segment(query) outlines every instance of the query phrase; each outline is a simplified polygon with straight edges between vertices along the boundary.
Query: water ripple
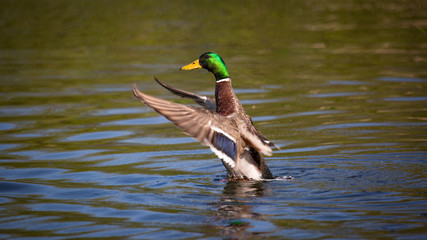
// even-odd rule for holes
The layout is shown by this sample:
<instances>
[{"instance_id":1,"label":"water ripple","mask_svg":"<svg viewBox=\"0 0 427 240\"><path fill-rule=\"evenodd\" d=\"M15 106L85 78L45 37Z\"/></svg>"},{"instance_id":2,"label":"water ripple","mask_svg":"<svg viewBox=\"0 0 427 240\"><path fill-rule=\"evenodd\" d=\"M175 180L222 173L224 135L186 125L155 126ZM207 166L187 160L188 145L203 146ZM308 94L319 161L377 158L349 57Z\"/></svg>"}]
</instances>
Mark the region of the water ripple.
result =
<instances>
[{"instance_id":1,"label":"water ripple","mask_svg":"<svg viewBox=\"0 0 427 240\"><path fill-rule=\"evenodd\" d=\"M2 16L0 31L0 189L0 239L338 239L426 239L427 178L425 172L427 161L426 75L425 10L405 1L336 1L314 5L312 1L296 1L263 5L250 1L229 1L224 5L200 1L188 7L177 1L146 1L142 4L126 1L108 1L107 5L95 0L82 4L71 1L44 1L42 5L34 1L0 1ZM167 120L133 97L131 87L136 81L151 95L176 101L180 98L159 87L151 77L155 75L178 88L214 96L214 78L206 71L178 71L179 67L196 59L199 49L219 50L230 68L236 92L245 108L265 136L279 143L282 150L274 149L273 156L263 156L274 175L294 178L269 181L228 181L223 164L209 148L184 135ZM210 19L209 27L205 28L193 19ZM216 27L221 33L220 41L212 42ZM189 45L188 39L198 39Z\"/></svg>"},{"instance_id":2,"label":"water ripple","mask_svg":"<svg viewBox=\"0 0 427 240\"><path fill-rule=\"evenodd\" d=\"M3 130L8 130L13 129L18 125L11 123L0 123L0 131Z\"/></svg>"},{"instance_id":3,"label":"water ripple","mask_svg":"<svg viewBox=\"0 0 427 240\"><path fill-rule=\"evenodd\" d=\"M323 110L321 111L314 111L302 112L286 114L282 115L268 116L261 116L253 117L252 120L256 122L259 121L268 121L272 120L279 119L294 117L303 116L318 115L331 114L344 113L344 111L326 110L328 111Z\"/></svg>"},{"instance_id":4,"label":"water ripple","mask_svg":"<svg viewBox=\"0 0 427 240\"><path fill-rule=\"evenodd\" d=\"M96 140L114 138L125 136L133 134L133 132L129 131L97 131L99 132L85 133L79 134L65 138L63 141L65 142L84 141Z\"/></svg>"},{"instance_id":5,"label":"water ripple","mask_svg":"<svg viewBox=\"0 0 427 240\"><path fill-rule=\"evenodd\" d=\"M119 142L126 143L133 143L145 145L168 145L181 144L194 142L196 141L192 138L188 137L177 138L179 137L174 138L170 138L150 137L141 137L137 138L127 138L129 139L119 141Z\"/></svg>"},{"instance_id":6,"label":"water ripple","mask_svg":"<svg viewBox=\"0 0 427 240\"><path fill-rule=\"evenodd\" d=\"M422 101L427 101L427 97L421 96L413 96L409 97L390 97L383 99L386 101L391 101L403 102Z\"/></svg>"},{"instance_id":7,"label":"water ripple","mask_svg":"<svg viewBox=\"0 0 427 240\"><path fill-rule=\"evenodd\" d=\"M322 126L319 126L310 128L310 130L315 131L319 131L329 129L338 129L353 128L374 127L405 127L412 126L410 127L423 126L427 126L427 122L356 122L352 123L348 123L330 124L326 124Z\"/></svg>"},{"instance_id":8,"label":"water ripple","mask_svg":"<svg viewBox=\"0 0 427 240\"><path fill-rule=\"evenodd\" d=\"M138 118L130 119L114 121L103 123L103 125L152 125L168 123L170 122L165 118L162 116L154 116L156 117L152 117Z\"/></svg>"},{"instance_id":9,"label":"water ripple","mask_svg":"<svg viewBox=\"0 0 427 240\"><path fill-rule=\"evenodd\" d=\"M95 150L89 149L91 150L80 150L68 151L56 152L34 151L19 151L12 153L15 155L23 156L27 157L32 160L54 160L75 159L80 159L88 155L94 154L97 153L103 152L106 150Z\"/></svg>"}]
</instances>

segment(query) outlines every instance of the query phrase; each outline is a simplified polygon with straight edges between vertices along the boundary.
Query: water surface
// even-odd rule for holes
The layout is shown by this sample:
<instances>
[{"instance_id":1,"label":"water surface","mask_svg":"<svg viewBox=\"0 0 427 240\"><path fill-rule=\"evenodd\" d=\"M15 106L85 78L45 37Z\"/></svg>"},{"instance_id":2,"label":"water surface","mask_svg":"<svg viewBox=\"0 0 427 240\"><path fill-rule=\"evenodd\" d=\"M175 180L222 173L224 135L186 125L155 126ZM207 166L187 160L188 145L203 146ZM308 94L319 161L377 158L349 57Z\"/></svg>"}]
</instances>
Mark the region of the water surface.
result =
<instances>
[{"instance_id":1,"label":"water surface","mask_svg":"<svg viewBox=\"0 0 427 240\"><path fill-rule=\"evenodd\" d=\"M1 1L0 9L0 239L67 239L71 238L146 239L419 239L427 238L426 158L427 136L426 5L421 1L295 1L241 2L98 1ZM213 96L214 78L204 70L180 72L179 67L191 62L204 52L213 50L221 54L228 66L237 95L259 129L280 147L266 160L275 176L294 176L294 181L226 181L224 167L211 151L193 140L132 96L131 89L133 83L148 94L182 103L191 103L171 95L155 83L153 75L174 87Z\"/></svg>"}]
</instances>

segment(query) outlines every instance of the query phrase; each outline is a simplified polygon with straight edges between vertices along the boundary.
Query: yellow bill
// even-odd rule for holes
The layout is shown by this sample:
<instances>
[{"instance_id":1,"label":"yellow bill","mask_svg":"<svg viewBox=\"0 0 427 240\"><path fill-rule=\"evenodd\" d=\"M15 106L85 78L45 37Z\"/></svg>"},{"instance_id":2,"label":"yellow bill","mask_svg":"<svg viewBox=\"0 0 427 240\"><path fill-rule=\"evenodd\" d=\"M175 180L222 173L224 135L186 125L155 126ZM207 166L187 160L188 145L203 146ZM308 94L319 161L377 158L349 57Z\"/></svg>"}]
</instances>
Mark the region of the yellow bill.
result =
<instances>
[{"instance_id":1,"label":"yellow bill","mask_svg":"<svg viewBox=\"0 0 427 240\"><path fill-rule=\"evenodd\" d=\"M199 59L196 60L191 63L180 68L180 70L190 70L202 68L202 67L199 62Z\"/></svg>"}]
</instances>

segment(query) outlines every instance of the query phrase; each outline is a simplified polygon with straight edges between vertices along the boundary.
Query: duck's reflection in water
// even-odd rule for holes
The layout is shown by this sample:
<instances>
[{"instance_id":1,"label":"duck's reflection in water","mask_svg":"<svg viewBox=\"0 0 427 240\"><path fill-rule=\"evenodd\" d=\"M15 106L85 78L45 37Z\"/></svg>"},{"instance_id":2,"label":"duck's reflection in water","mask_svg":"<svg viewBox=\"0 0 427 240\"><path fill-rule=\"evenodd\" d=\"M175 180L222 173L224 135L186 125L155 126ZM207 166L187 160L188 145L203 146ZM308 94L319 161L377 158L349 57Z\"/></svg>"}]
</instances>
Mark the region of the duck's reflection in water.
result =
<instances>
[{"instance_id":1,"label":"duck's reflection in water","mask_svg":"<svg viewBox=\"0 0 427 240\"><path fill-rule=\"evenodd\" d=\"M221 236L227 239L245 239L256 236L259 236L260 233L247 230L254 227L251 223L251 220L263 220L266 218L261 214L254 212L253 209L256 204L256 198L264 196L268 190L268 183L259 181L229 181L224 188L223 193L218 204L217 214L222 225L218 226Z\"/></svg>"}]
</instances>

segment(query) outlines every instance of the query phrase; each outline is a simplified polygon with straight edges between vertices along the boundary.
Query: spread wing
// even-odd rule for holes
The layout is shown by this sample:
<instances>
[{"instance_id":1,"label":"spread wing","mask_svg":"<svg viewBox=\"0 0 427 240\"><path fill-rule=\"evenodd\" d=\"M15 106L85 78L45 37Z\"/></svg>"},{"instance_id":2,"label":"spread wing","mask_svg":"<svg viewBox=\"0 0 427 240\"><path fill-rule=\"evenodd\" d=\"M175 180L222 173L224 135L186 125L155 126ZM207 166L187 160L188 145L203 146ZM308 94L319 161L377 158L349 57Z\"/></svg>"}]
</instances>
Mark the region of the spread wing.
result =
<instances>
[{"instance_id":1,"label":"spread wing","mask_svg":"<svg viewBox=\"0 0 427 240\"><path fill-rule=\"evenodd\" d=\"M216 111L216 103L214 99L207 96L204 96L189 92L175 88L174 88L169 85L163 83L155 77L154 78L157 83L171 92L181 97L191 99L195 101L200 105L210 110L215 111ZM259 138L262 142L270 147L274 147L280 150L280 148L275 144L269 140L257 129L253 126L253 122L248 115L249 120L246 124L248 127L248 131L251 132Z\"/></svg>"},{"instance_id":2,"label":"spread wing","mask_svg":"<svg viewBox=\"0 0 427 240\"><path fill-rule=\"evenodd\" d=\"M265 137L254 125L252 120L250 116L249 116L244 112L240 114L239 119L241 119L242 123L238 125L242 127L243 128L239 130L242 132L247 132L248 134L256 136L262 143L264 145L268 145L269 148L274 147L280 150L280 148L275 144Z\"/></svg>"},{"instance_id":3,"label":"spread wing","mask_svg":"<svg viewBox=\"0 0 427 240\"><path fill-rule=\"evenodd\" d=\"M252 119L251 121L251 125L249 125L249 127L250 131L254 134L264 143L271 147L275 147L276 149L281 150L276 144L272 142L268 139L257 129L255 127L252 123Z\"/></svg>"},{"instance_id":4,"label":"spread wing","mask_svg":"<svg viewBox=\"0 0 427 240\"><path fill-rule=\"evenodd\" d=\"M261 152L266 155L269 156L273 155L272 154L272 150L268 143L265 142L261 139L253 132L248 129L247 126L240 126L239 129L240 134L241 132L242 137L246 143L254 148L256 151Z\"/></svg>"},{"instance_id":5,"label":"spread wing","mask_svg":"<svg viewBox=\"0 0 427 240\"><path fill-rule=\"evenodd\" d=\"M175 88L163 83L160 81L155 77L154 78L157 83L171 92L181 97L191 99L195 101L200 105L208 109L215 111L216 109L216 103L214 99L207 96L204 96L189 92Z\"/></svg>"},{"instance_id":6,"label":"spread wing","mask_svg":"<svg viewBox=\"0 0 427 240\"><path fill-rule=\"evenodd\" d=\"M139 91L134 84L133 89L134 95L144 103L168 119L180 129L203 144L209 146L214 153L232 167L235 166L236 157L239 153L239 144L243 144L235 122L210 110L192 107L176 103L150 96Z\"/></svg>"}]
</instances>

